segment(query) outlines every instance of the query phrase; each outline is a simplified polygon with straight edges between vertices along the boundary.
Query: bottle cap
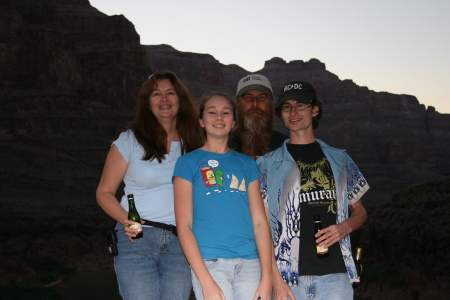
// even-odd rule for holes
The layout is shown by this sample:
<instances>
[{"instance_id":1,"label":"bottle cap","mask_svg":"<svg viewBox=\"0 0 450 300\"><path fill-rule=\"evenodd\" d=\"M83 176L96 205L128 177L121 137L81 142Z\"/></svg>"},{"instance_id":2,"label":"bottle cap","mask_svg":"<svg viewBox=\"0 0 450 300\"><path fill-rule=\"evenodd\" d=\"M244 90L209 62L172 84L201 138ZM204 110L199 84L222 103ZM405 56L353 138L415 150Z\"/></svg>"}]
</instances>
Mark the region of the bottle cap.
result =
<instances>
[{"instance_id":1,"label":"bottle cap","mask_svg":"<svg viewBox=\"0 0 450 300\"><path fill-rule=\"evenodd\" d=\"M133 194L128 194L127 197L128 200L134 200L134 198Z\"/></svg>"},{"instance_id":2,"label":"bottle cap","mask_svg":"<svg viewBox=\"0 0 450 300\"><path fill-rule=\"evenodd\" d=\"M314 214L314 221L320 221L320 215L318 214Z\"/></svg>"}]
</instances>

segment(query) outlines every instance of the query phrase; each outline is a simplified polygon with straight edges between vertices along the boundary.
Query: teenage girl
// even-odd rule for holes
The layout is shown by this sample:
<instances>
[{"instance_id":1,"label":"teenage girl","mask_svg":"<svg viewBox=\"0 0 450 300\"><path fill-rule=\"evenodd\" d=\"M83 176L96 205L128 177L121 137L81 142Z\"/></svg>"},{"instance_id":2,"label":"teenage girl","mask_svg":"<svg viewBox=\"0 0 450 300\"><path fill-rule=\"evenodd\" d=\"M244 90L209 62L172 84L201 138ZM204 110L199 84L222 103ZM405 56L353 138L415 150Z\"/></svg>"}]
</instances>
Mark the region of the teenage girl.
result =
<instances>
[{"instance_id":1,"label":"teenage girl","mask_svg":"<svg viewBox=\"0 0 450 300\"><path fill-rule=\"evenodd\" d=\"M235 108L233 100L229 95L221 92L212 92L204 95L200 108L200 125L205 129L205 142L202 147L179 158L175 167L174 175L175 216L180 243L192 270L192 278L196 299L246 300L251 299L270 300L272 288L271 265L272 242L259 186L259 170L254 160L248 156L234 151L227 147L229 134L235 124Z\"/></svg>"}]
</instances>

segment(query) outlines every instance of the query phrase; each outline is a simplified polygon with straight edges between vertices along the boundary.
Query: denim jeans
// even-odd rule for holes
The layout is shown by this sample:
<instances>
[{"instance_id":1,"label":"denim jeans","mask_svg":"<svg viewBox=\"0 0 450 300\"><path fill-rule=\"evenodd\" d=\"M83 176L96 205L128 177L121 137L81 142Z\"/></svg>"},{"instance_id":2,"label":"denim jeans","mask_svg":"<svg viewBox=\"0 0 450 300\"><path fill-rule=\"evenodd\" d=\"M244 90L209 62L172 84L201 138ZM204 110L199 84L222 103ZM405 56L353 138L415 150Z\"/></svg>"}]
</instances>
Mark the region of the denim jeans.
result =
<instances>
[{"instance_id":1,"label":"denim jeans","mask_svg":"<svg viewBox=\"0 0 450 300\"><path fill-rule=\"evenodd\" d=\"M123 232L117 234L118 238L118 255L114 259L114 264L118 282L120 294L124 300L147 300L151 299L172 300L176 299L185 300L189 299L192 286L191 280L190 269L183 253L177 237L170 232L159 228L143 226L143 238L135 239L133 244ZM116 226L117 231L123 230L122 224Z\"/></svg>"},{"instance_id":2,"label":"denim jeans","mask_svg":"<svg viewBox=\"0 0 450 300\"><path fill-rule=\"evenodd\" d=\"M297 300L353 300L353 289L347 273L338 273L336 274L331 274L320 276L299 276L299 283L297 287L293 286L291 288L296 299Z\"/></svg>"},{"instance_id":3,"label":"denim jeans","mask_svg":"<svg viewBox=\"0 0 450 300\"><path fill-rule=\"evenodd\" d=\"M253 299L261 279L261 268L259 259L250 259L234 258L228 259L221 258L217 259L205 259L204 261L207 268L212 277L222 290L226 299L229 300L242 300ZM199 300L203 300L202 288L199 281L192 271L192 281L196 299Z\"/></svg>"}]
</instances>

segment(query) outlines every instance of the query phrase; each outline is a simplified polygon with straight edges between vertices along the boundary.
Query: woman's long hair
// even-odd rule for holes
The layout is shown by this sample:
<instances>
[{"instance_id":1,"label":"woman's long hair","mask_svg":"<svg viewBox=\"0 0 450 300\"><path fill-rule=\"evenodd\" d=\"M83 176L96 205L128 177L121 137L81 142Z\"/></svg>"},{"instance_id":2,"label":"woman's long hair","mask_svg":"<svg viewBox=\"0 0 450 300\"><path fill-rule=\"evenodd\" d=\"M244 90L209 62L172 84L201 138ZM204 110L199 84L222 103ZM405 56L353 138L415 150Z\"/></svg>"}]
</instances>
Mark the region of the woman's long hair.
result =
<instances>
[{"instance_id":1,"label":"woman's long hair","mask_svg":"<svg viewBox=\"0 0 450 300\"><path fill-rule=\"evenodd\" d=\"M157 81L165 79L169 80L173 86L179 99L179 110L176 117L176 128L179 134L181 146L181 153L184 154L202 146L202 131L198 119L199 112L195 100L189 91L173 72L167 71L163 72L156 72L147 80L143 84L139 92L137 99L137 110L135 118L126 128L133 131L138 142L143 146L145 153L143 160L152 160L156 158L160 164L167 153L166 146L167 134L150 109L149 99L151 94L157 87Z\"/></svg>"}]
</instances>

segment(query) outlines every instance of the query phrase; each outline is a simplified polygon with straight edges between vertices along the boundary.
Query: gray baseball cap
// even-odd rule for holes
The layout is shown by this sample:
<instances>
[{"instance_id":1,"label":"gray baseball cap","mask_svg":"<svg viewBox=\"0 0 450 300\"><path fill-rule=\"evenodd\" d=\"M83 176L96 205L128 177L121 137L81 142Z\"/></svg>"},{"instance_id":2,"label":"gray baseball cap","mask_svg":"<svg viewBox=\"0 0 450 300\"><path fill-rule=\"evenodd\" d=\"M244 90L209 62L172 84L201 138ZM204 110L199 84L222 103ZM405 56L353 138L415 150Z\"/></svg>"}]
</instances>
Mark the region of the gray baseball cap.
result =
<instances>
[{"instance_id":1,"label":"gray baseball cap","mask_svg":"<svg viewBox=\"0 0 450 300\"><path fill-rule=\"evenodd\" d=\"M258 90L263 92L269 95L273 94L272 88L270 83L268 79L264 76L259 74L251 74L246 76L239 80L237 88L236 97L238 98L244 93L250 90Z\"/></svg>"}]
</instances>

